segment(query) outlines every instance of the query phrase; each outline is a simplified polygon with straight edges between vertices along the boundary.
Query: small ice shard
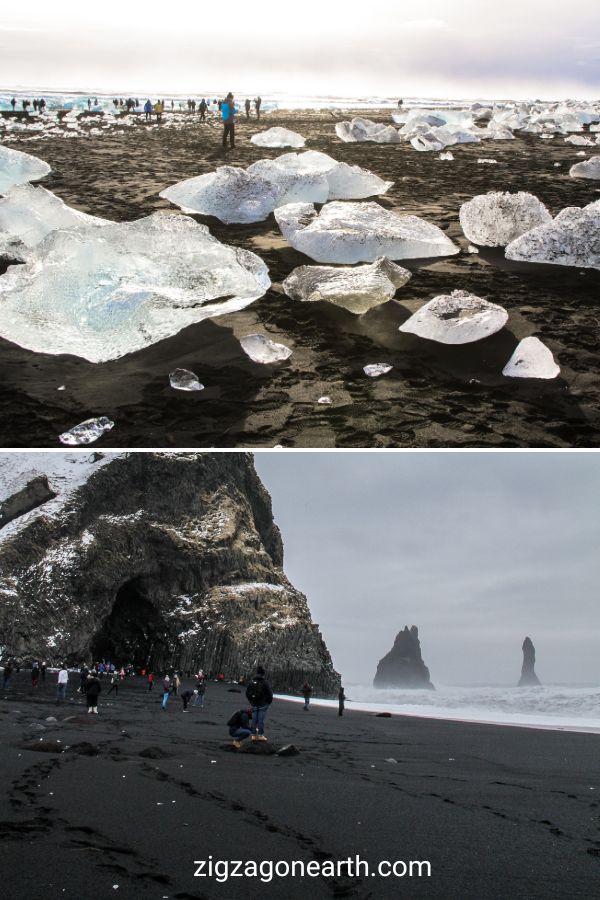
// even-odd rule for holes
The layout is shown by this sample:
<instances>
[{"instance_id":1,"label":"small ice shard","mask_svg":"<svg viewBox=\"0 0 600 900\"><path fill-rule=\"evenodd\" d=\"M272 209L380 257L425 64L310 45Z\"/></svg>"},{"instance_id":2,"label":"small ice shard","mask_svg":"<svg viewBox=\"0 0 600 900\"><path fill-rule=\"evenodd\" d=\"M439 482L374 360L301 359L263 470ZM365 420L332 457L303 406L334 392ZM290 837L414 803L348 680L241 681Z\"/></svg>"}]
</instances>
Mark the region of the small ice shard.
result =
<instances>
[{"instance_id":1,"label":"small ice shard","mask_svg":"<svg viewBox=\"0 0 600 900\"><path fill-rule=\"evenodd\" d=\"M400 327L399 331L415 334L420 337L446 344L463 344L478 341L502 329L508 320L508 313L500 306L462 290L457 290L448 295L437 296L426 304Z\"/></svg>"},{"instance_id":2,"label":"small ice shard","mask_svg":"<svg viewBox=\"0 0 600 900\"><path fill-rule=\"evenodd\" d=\"M57 388L58 391L64 391L66 389L65 385L62 385Z\"/></svg>"},{"instance_id":3,"label":"small ice shard","mask_svg":"<svg viewBox=\"0 0 600 900\"><path fill-rule=\"evenodd\" d=\"M411 277L411 273L382 256L370 264L342 268L330 266L304 266L294 269L282 284L286 294L293 299L307 302L326 301L359 315L392 299L398 289L407 283Z\"/></svg>"},{"instance_id":4,"label":"small ice shard","mask_svg":"<svg viewBox=\"0 0 600 900\"><path fill-rule=\"evenodd\" d=\"M327 396L320 396L322 397L318 398L317 403L323 405L331 405L332 401L331 397Z\"/></svg>"},{"instance_id":5,"label":"small ice shard","mask_svg":"<svg viewBox=\"0 0 600 900\"><path fill-rule=\"evenodd\" d=\"M197 375L189 370L177 368L169 374L169 379L171 387L178 390L187 391L200 391L204 389L204 385L200 383Z\"/></svg>"},{"instance_id":6,"label":"small ice shard","mask_svg":"<svg viewBox=\"0 0 600 900\"><path fill-rule=\"evenodd\" d=\"M548 210L534 195L524 192L513 193L503 192L493 192L486 194L478 195L461 206L459 216L461 227L467 239L480 246L497 247L505 246L518 237L533 228L551 221L552 217Z\"/></svg>"},{"instance_id":7,"label":"small ice shard","mask_svg":"<svg viewBox=\"0 0 600 900\"><path fill-rule=\"evenodd\" d=\"M44 161L23 152L0 145L0 194L6 194L9 189L15 185L21 184L43 178L51 171L51 167Z\"/></svg>"},{"instance_id":8,"label":"small ice shard","mask_svg":"<svg viewBox=\"0 0 600 900\"><path fill-rule=\"evenodd\" d=\"M56 354L71 353L97 363L116 359L176 334L183 328L203 320L243 309L266 292L270 285L267 267L255 253L221 244L206 227L185 216L156 214L132 222L108 224L101 228L89 227L53 231L32 251L25 265L11 266L0 279L0 335L35 352Z\"/></svg>"},{"instance_id":9,"label":"small ice shard","mask_svg":"<svg viewBox=\"0 0 600 900\"><path fill-rule=\"evenodd\" d=\"M382 376L392 370L393 366L383 363L377 363L373 364L369 364L363 367L363 370L366 375L373 378Z\"/></svg>"},{"instance_id":10,"label":"small ice shard","mask_svg":"<svg viewBox=\"0 0 600 900\"><path fill-rule=\"evenodd\" d=\"M536 337L527 337L520 342L502 372L505 377L522 378L555 379L560 373L560 367L556 364L552 352Z\"/></svg>"},{"instance_id":11,"label":"small ice shard","mask_svg":"<svg viewBox=\"0 0 600 900\"><path fill-rule=\"evenodd\" d=\"M290 204L275 210L275 218L284 236L292 246L318 262L331 263L371 262L382 256L393 260L455 255L460 251L440 228L416 216L399 214L385 209L375 202L351 203L334 202L326 203L318 215L313 204L307 203Z\"/></svg>"},{"instance_id":12,"label":"small ice shard","mask_svg":"<svg viewBox=\"0 0 600 900\"><path fill-rule=\"evenodd\" d=\"M300 148L304 146L305 140L300 134L282 127L272 127L263 132L257 133L250 138L251 142L257 146L263 147L278 148L289 147Z\"/></svg>"},{"instance_id":13,"label":"small ice shard","mask_svg":"<svg viewBox=\"0 0 600 900\"><path fill-rule=\"evenodd\" d=\"M276 343L263 335L259 334L252 334L240 338L240 345L249 358L254 362L262 364L270 364L288 359L292 354L292 350L282 344Z\"/></svg>"},{"instance_id":14,"label":"small ice shard","mask_svg":"<svg viewBox=\"0 0 600 900\"><path fill-rule=\"evenodd\" d=\"M479 252L478 248L471 244L469 244L467 249L469 254L479 254Z\"/></svg>"},{"instance_id":15,"label":"small ice shard","mask_svg":"<svg viewBox=\"0 0 600 900\"><path fill-rule=\"evenodd\" d=\"M578 163L572 166L569 173L573 177L591 179L600 179L600 156L595 156L584 162Z\"/></svg>"},{"instance_id":16,"label":"small ice shard","mask_svg":"<svg viewBox=\"0 0 600 900\"><path fill-rule=\"evenodd\" d=\"M454 160L454 156L451 151L446 151L441 153L440 152L439 158L440 160L445 161L450 161Z\"/></svg>"},{"instance_id":17,"label":"small ice shard","mask_svg":"<svg viewBox=\"0 0 600 900\"><path fill-rule=\"evenodd\" d=\"M560 212L555 219L524 234L508 245L505 252L507 259L527 262L600 269L600 200L583 207L569 207Z\"/></svg>"},{"instance_id":18,"label":"small ice shard","mask_svg":"<svg viewBox=\"0 0 600 900\"><path fill-rule=\"evenodd\" d=\"M110 431L114 426L114 422L106 417L100 417L86 420L78 425L60 435L59 438L60 442L66 445L84 445L92 443L99 439L104 433Z\"/></svg>"},{"instance_id":19,"label":"small ice shard","mask_svg":"<svg viewBox=\"0 0 600 900\"><path fill-rule=\"evenodd\" d=\"M488 158L478 158L477 160L477 164L479 164L486 165L484 164L493 165L498 164L498 161L496 159Z\"/></svg>"}]
</instances>

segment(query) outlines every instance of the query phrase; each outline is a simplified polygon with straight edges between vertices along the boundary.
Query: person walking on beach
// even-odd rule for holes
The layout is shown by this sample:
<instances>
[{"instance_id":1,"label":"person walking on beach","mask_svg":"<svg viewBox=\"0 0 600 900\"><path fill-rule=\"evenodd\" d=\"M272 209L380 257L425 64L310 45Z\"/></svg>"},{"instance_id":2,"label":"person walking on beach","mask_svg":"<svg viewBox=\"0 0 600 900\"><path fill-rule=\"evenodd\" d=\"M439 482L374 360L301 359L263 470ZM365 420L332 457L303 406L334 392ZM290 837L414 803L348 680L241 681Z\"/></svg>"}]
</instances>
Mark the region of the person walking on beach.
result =
<instances>
[{"instance_id":1,"label":"person walking on beach","mask_svg":"<svg viewBox=\"0 0 600 900\"><path fill-rule=\"evenodd\" d=\"M346 698L343 686L341 686L338 695L338 702L339 708L338 715L342 717L345 707L345 702Z\"/></svg>"},{"instance_id":2,"label":"person walking on beach","mask_svg":"<svg viewBox=\"0 0 600 900\"><path fill-rule=\"evenodd\" d=\"M235 131L234 118L235 114L234 97L231 91L222 103L221 108L221 114L224 127L223 131L222 146L224 150L227 148L227 139L229 135L230 148L234 150L235 142Z\"/></svg>"},{"instance_id":3,"label":"person walking on beach","mask_svg":"<svg viewBox=\"0 0 600 900\"><path fill-rule=\"evenodd\" d=\"M305 702L303 707L304 711L308 711L310 702L310 698L312 693L312 688L306 679L302 688L302 693L304 697Z\"/></svg>"},{"instance_id":4,"label":"person walking on beach","mask_svg":"<svg viewBox=\"0 0 600 900\"><path fill-rule=\"evenodd\" d=\"M46 102L44 98L42 97L39 102L39 110L42 114L43 113L46 107Z\"/></svg>"},{"instance_id":5,"label":"person walking on beach","mask_svg":"<svg viewBox=\"0 0 600 900\"><path fill-rule=\"evenodd\" d=\"M162 709L166 710L170 695L171 691L171 682L170 678L167 673L163 680L163 692Z\"/></svg>"},{"instance_id":6,"label":"person walking on beach","mask_svg":"<svg viewBox=\"0 0 600 900\"><path fill-rule=\"evenodd\" d=\"M188 706L189 702L194 696L198 692L195 690L187 689L180 694L183 704L183 712L188 712Z\"/></svg>"},{"instance_id":7,"label":"person walking on beach","mask_svg":"<svg viewBox=\"0 0 600 900\"><path fill-rule=\"evenodd\" d=\"M204 707L204 701L206 689L206 685L204 680L198 680L197 687L194 692L195 696L194 702L194 706L199 706L202 710Z\"/></svg>"},{"instance_id":8,"label":"person walking on beach","mask_svg":"<svg viewBox=\"0 0 600 900\"><path fill-rule=\"evenodd\" d=\"M10 102L12 107L12 111L15 112L15 108L17 103L17 101L15 97L13 97Z\"/></svg>"},{"instance_id":9,"label":"person walking on beach","mask_svg":"<svg viewBox=\"0 0 600 900\"><path fill-rule=\"evenodd\" d=\"M229 734L233 739L233 746L239 750L242 741L251 735L251 728L250 721L252 714L252 709L240 709L233 714L227 723L229 730Z\"/></svg>"},{"instance_id":10,"label":"person walking on beach","mask_svg":"<svg viewBox=\"0 0 600 900\"><path fill-rule=\"evenodd\" d=\"M260 110L262 102L262 100L260 96L258 96L255 100L254 102L257 120L258 121L260 121Z\"/></svg>"},{"instance_id":11,"label":"person walking on beach","mask_svg":"<svg viewBox=\"0 0 600 900\"><path fill-rule=\"evenodd\" d=\"M150 121L153 109L152 103L148 98L144 106L145 120L146 122Z\"/></svg>"},{"instance_id":12,"label":"person walking on beach","mask_svg":"<svg viewBox=\"0 0 600 900\"><path fill-rule=\"evenodd\" d=\"M13 669L13 665L10 659L4 664L3 679L3 689L7 691L10 687L11 680Z\"/></svg>"},{"instance_id":13,"label":"person walking on beach","mask_svg":"<svg viewBox=\"0 0 600 900\"><path fill-rule=\"evenodd\" d=\"M41 677L42 683L44 683L45 685L47 666L46 661L42 661L41 672Z\"/></svg>"},{"instance_id":14,"label":"person walking on beach","mask_svg":"<svg viewBox=\"0 0 600 900\"><path fill-rule=\"evenodd\" d=\"M177 697L179 693L179 689L181 682L181 680L178 672L174 672L172 680L171 688L172 692Z\"/></svg>"},{"instance_id":15,"label":"person walking on beach","mask_svg":"<svg viewBox=\"0 0 600 900\"><path fill-rule=\"evenodd\" d=\"M246 118L248 119L250 118L250 114L251 102L249 98L248 97L245 101L245 108Z\"/></svg>"},{"instance_id":16,"label":"person walking on beach","mask_svg":"<svg viewBox=\"0 0 600 900\"><path fill-rule=\"evenodd\" d=\"M118 695L119 683L119 679L116 673L113 673L111 677L111 685L109 690L107 696L114 690L117 697Z\"/></svg>"},{"instance_id":17,"label":"person walking on beach","mask_svg":"<svg viewBox=\"0 0 600 900\"><path fill-rule=\"evenodd\" d=\"M252 720L251 724L252 740L266 741L267 738L264 733L264 723L268 708L273 699L273 693L271 688L265 677L265 671L262 666L258 666L254 676L248 685L246 691L246 696L252 707Z\"/></svg>"},{"instance_id":18,"label":"person walking on beach","mask_svg":"<svg viewBox=\"0 0 600 900\"><path fill-rule=\"evenodd\" d=\"M98 698L101 691L101 685L99 677L93 674L90 674L87 679L85 687L86 699L88 714L91 713L98 714Z\"/></svg>"},{"instance_id":19,"label":"person walking on beach","mask_svg":"<svg viewBox=\"0 0 600 900\"><path fill-rule=\"evenodd\" d=\"M205 122L206 118L207 104L205 98L201 98L203 99L200 101L198 109L199 109L200 119L201 122Z\"/></svg>"},{"instance_id":20,"label":"person walking on beach","mask_svg":"<svg viewBox=\"0 0 600 900\"><path fill-rule=\"evenodd\" d=\"M32 689L37 689L40 675L39 662L35 659L32 664L31 675Z\"/></svg>"},{"instance_id":21,"label":"person walking on beach","mask_svg":"<svg viewBox=\"0 0 600 900\"><path fill-rule=\"evenodd\" d=\"M65 701L68 682L68 671L64 663L62 663L58 674L57 685L57 703Z\"/></svg>"},{"instance_id":22,"label":"person walking on beach","mask_svg":"<svg viewBox=\"0 0 600 900\"><path fill-rule=\"evenodd\" d=\"M151 671L148 675L148 690L151 691L153 690L154 679L154 675Z\"/></svg>"},{"instance_id":23,"label":"person walking on beach","mask_svg":"<svg viewBox=\"0 0 600 900\"><path fill-rule=\"evenodd\" d=\"M83 694L85 691L85 684L87 680L89 673L88 667L84 664L81 665L79 674L80 682L79 692Z\"/></svg>"}]
</instances>

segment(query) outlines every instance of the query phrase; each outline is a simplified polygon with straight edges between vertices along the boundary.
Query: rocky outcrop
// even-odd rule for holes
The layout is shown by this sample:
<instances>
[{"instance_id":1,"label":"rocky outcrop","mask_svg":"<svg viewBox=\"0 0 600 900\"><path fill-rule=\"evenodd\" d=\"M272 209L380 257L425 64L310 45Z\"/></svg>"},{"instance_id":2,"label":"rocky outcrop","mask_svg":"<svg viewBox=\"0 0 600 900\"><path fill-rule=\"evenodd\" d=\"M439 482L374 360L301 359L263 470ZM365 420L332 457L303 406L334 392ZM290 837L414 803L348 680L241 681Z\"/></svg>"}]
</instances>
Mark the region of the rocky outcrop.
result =
<instances>
[{"instance_id":1,"label":"rocky outcrop","mask_svg":"<svg viewBox=\"0 0 600 900\"><path fill-rule=\"evenodd\" d=\"M406 627L398 633L392 648L379 662L373 684L377 688L420 688L435 689L430 680L430 673L422 658L417 626Z\"/></svg>"},{"instance_id":2,"label":"rocky outcrop","mask_svg":"<svg viewBox=\"0 0 600 900\"><path fill-rule=\"evenodd\" d=\"M34 509L56 496L55 492L49 488L47 476L40 474L29 481L21 488L0 501L0 528L17 518Z\"/></svg>"},{"instance_id":3,"label":"rocky outcrop","mask_svg":"<svg viewBox=\"0 0 600 900\"><path fill-rule=\"evenodd\" d=\"M525 637L522 647L523 653L523 659L521 676L518 685L519 687L530 686L539 686L540 682L535 672L535 649L530 637Z\"/></svg>"},{"instance_id":4,"label":"rocky outcrop","mask_svg":"<svg viewBox=\"0 0 600 900\"><path fill-rule=\"evenodd\" d=\"M157 672L172 665L187 671L202 667L236 677L249 674L262 662L276 690L297 690L306 678L318 692L336 693L340 683L317 625L312 623L307 600L284 576L282 537L273 520L270 497L257 476L251 454L133 453L91 458L87 475L70 488L67 477L57 478L58 497L0 530L0 640L3 655L28 656L72 663L103 658L149 666Z\"/></svg>"}]
</instances>

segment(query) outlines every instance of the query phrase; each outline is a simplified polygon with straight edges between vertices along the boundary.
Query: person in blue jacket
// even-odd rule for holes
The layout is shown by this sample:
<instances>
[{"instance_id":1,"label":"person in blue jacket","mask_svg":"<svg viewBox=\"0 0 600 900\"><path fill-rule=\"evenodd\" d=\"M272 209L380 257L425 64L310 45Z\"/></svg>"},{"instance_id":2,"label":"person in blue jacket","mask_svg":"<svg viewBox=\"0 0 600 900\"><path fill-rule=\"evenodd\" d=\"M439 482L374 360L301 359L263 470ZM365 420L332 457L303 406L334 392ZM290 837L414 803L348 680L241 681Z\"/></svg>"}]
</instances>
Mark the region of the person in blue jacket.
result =
<instances>
[{"instance_id":1,"label":"person in blue jacket","mask_svg":"<svg viewBox=\"0 0 600 900\"><path fill-rule=\"evenodd\" d=\"M231 91L222 103L221 108L221 114L224 127L222 145L225 150L227 146L227 138L229 135L230 147L232 150L235 145L235 131L234 118L235 114L234 97Z\"/></svg>"},{"instance_id":2,"label":"person in blue jacket","mask_svg":"<svg viewBox=\"0 0 600 900\"><path fill-rule=\"evenodd\" d=\"M153 105L148 98L144 105L145 121L150 121L153 110Z\"/></svg>"}]
</instances>

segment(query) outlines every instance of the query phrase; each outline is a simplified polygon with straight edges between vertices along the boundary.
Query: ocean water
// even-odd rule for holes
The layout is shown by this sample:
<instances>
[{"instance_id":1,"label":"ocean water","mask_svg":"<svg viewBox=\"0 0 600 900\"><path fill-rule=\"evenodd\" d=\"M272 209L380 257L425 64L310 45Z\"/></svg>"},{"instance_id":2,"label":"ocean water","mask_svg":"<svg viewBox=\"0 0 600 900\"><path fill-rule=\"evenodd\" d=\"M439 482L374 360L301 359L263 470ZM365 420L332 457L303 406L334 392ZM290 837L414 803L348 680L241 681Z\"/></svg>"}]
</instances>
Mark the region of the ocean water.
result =
<instances>
[{"instance_id":1,"label":"ocean water","mask_svg":"<svg viewBox=\"0 0 600 900\"><path fill-rule=\"evenodd\" d=\"M587 731L600 734L600 686L577 686L551 685L529 688L500 686L450 687L436 684L436 690L375 690L371 686L348 684L345 688L348 709L356 709L373 712L390 712L394 714L459 721L573 731ZM337 701L315 699L310 702L320 706L337 707ZM301 702L303 698L285 697Z\"/></svg>"}]
</instances>

